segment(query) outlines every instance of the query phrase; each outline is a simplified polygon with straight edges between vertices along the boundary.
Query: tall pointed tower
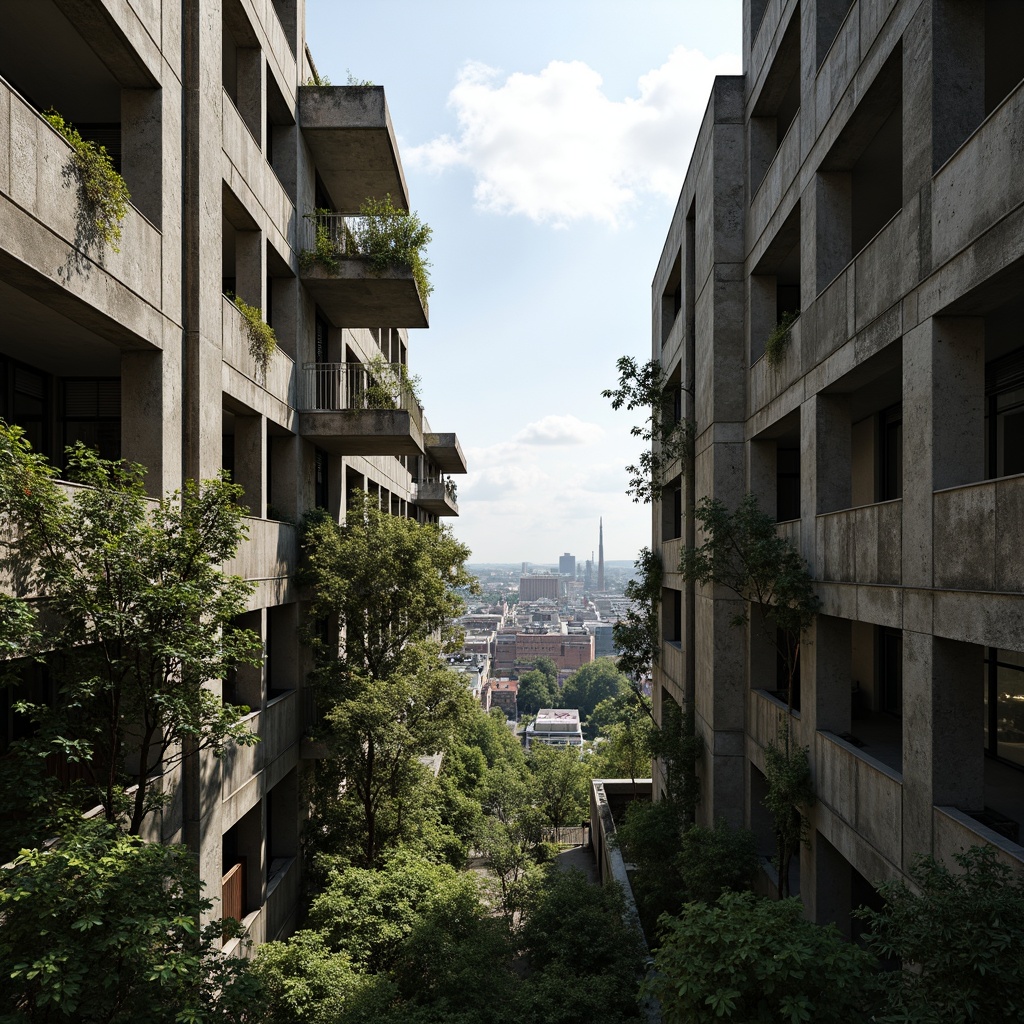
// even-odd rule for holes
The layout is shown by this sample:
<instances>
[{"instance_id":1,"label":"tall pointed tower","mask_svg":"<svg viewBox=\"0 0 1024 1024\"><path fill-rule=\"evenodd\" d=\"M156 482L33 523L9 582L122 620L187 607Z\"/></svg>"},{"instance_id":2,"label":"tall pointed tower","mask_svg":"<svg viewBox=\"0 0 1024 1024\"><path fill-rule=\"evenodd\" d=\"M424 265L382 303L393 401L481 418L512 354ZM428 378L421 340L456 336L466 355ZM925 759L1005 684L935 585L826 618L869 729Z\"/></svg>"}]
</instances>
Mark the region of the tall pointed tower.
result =
<instances>
[{"instance_id":1,"label":"tall pointed tower","mask_svg":"<svg viewBox=\"0 0 1024 1024\"><path fill-rule=\"evenodd\" d=\"M599 593L605 592L605 573L604 560L603 537L603 516L599 521L599 539L598 562L598 576L597 589Z\"/></svg>"}]
</instances>

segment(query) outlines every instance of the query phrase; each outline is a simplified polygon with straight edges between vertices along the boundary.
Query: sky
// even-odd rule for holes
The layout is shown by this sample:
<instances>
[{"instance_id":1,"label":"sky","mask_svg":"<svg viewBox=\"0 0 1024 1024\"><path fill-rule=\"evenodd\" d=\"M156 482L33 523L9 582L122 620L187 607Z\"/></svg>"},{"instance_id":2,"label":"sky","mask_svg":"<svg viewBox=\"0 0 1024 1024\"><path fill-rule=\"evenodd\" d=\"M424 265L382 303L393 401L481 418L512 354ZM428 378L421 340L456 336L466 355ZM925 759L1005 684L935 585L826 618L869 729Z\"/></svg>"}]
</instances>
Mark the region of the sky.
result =
<instances>
[{"instance_id":1,"label":"sky","mask_svg":"<svg viewBox=\"0 0 1024 1024\"><path fill-rule=\"evenodd\" d=\"M742 0L374 0L307 0L307 42L319 71L338 86L351 77L383 85L407 181L411 208L432 228L430 329L410 331L410 371L420 376L425 414L435 432L456 432L467 458L469 474L457 477L460 517L446 520L472 551L470 562L555 562L564 551L582 561L598 550L598 520L604 517L605 559L633 559L650 540L651 510L626 496L626 466L640 455L630 412L613 412L601 391L617 384L616 359L625 354L646 361L651 353L651 284L714 76L740 73Z\"/></svg>"}]
</instances>

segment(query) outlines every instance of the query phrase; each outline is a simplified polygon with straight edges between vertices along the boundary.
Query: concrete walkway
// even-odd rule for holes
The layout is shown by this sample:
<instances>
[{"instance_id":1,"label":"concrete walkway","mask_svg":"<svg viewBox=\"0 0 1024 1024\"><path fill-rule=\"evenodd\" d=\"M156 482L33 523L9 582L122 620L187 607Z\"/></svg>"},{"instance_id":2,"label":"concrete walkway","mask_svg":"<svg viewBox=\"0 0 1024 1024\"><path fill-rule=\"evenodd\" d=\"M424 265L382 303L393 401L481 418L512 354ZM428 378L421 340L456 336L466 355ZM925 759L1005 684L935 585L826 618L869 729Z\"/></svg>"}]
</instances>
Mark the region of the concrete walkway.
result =
<instances>
[{"instance_id":1,"label":"concrete walkway","mask_svg":"<svg viewBox=\"0 0 1024 1024\"><path fill-rule=\"evenodd\" d=\"M584 872L591 883L597 885L599 881L597 866L590 848L585 846L566 849L556 855L555 862L561 870L567 870L575 868Z\"/></svg>"}]
</instances>

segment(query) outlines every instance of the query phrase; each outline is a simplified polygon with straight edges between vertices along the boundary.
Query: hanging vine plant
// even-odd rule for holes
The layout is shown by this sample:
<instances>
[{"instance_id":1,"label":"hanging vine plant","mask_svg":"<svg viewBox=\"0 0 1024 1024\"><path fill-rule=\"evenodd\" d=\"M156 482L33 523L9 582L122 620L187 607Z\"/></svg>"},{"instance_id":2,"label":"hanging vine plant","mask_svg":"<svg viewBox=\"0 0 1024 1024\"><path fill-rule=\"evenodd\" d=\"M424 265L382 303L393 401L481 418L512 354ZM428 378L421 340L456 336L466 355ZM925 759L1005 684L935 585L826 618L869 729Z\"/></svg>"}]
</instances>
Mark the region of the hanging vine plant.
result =
<instances>
[{"instance_id":1,"label":"hanging vine plant","mask_svg":"<svg viewBox=\"0 0 1024 1024\"><path fill-rule=\"evenodd\" d=\"M238 295L230 296L245 319L249 353L255 363L260 381L265 382L267 369L273 353L277 346L276 335L272 327L265 322L260 308L247 304Z\"/></svg>"},{"instance_id":2,"label":"hanging vine plant","mask_svg":"<svg viewBox=\"0 0 1024 1024\"><path fill-rule=\"evenodd\" d=\"M80 195L89 212L93 237L110 246L112 251L119 252L118 243L121 237L121 226L128 209L130 194L124 179L115 169L112 160L105 147L83 139L79 132L54 109L50 108L41 115L69 144L74 152L74 163L78 178Z\"/></svg>"},{"instance_id":3,"label":"hanging vine plant","mask_svg":"<svg viewBox=\"0 0 1024 1024\"><path fill-rule=\"evenodd\" d=\"M774 370L778 370L788 350L791 340L793 325L799 317L799 310L794 311L787 311L782 314L766 340L764 352L765 358L769 366Z\"/></svg>"}]
</instances>

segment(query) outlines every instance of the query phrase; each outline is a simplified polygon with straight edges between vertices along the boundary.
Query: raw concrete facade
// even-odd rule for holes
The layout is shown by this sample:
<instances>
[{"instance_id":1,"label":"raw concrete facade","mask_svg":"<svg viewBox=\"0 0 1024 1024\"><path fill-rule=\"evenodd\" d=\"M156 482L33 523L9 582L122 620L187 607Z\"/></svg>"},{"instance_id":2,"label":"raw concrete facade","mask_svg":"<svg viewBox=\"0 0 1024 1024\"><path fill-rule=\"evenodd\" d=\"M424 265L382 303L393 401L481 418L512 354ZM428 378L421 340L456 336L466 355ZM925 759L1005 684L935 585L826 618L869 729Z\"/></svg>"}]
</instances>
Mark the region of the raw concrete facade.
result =
<instances>
[{"instance_id":1,"label":"raw concrete facade","mask_svg":"<svg viewBox=\"0 0 1024 1024\"><path fill-rule=\"evenodd\" d=\"M225 899L215 912L240 916L256 942L284 934L295 925L300 888L302 738L314 711L303 683L309 666L296 631L304 611L294 579L297 520L317 504L341 520L356 488L368 492L393 514L429 521L458 512L448 474L467 471L456 435L432 432L417 402L407 394L394 410L360 404L369 362L407 365L410 327L427 327L427 306L409 271L395 270L375 278L360 261L342 261L336 276L299 260L311 241L313 208L355 215L364 199L390 197L408 209L408 193L382 87L320 87L304 40L304 0L13 0L5 5L0 63L0 415L24 427L35 446L60 464L64 446L78 439L148 467L147 486L154 496L226 468L246 492L248 540L227 568L258 583L242 624L263 636L266 656L261 670L240 671L224 696L253 708L247 723L263 742L197 763L169 783L175 798L152 830L153 837L188 844L198 855L207 894ZM39 114L50 107L110 150L132 194L117 253L97 242L84 229L70 147ZM250 355L243 318L227 292L258 308L277 333L278 346L263 373Z\"/></svg>"},{"instance_id":2,"label":"raw concrete facade","mask_svg":"<svg viewBox=\"0 0 1024 1024\"><path fill-rule=\"evenodd\" d=\"M1024 821L1024 339L1024 142L1024 57L1019 46L1024 4L993 0L744 0L743 75L716 80L653 285L653 354L666 371L677 415L696 425L695 458L669 467L669 486L653 513L653 539L665 562L661 655L653 686L659 711L669 699L692 707L705 745L698 816L753 826L767 855L772 852L771 824L763 810L765 748L786 715L774 652L754 626L732 626L740 603L727 591L685 584L677 572L682 546L701 542L685 510L706 494L733 506L751 491L807 561L823 608L801 648L798 705L790 716L797 741L809 748L817 803L810 811L810 839L792 879L812 918L850 928L849 907L873 899L872 882L904 875L917 853L944 858L972 844L992 843L1010 863L1024 865L1018 825ZM766 338L786 313L795 317L787 346L775 367L764 357Z\"/></svg>"}]
</instances>

